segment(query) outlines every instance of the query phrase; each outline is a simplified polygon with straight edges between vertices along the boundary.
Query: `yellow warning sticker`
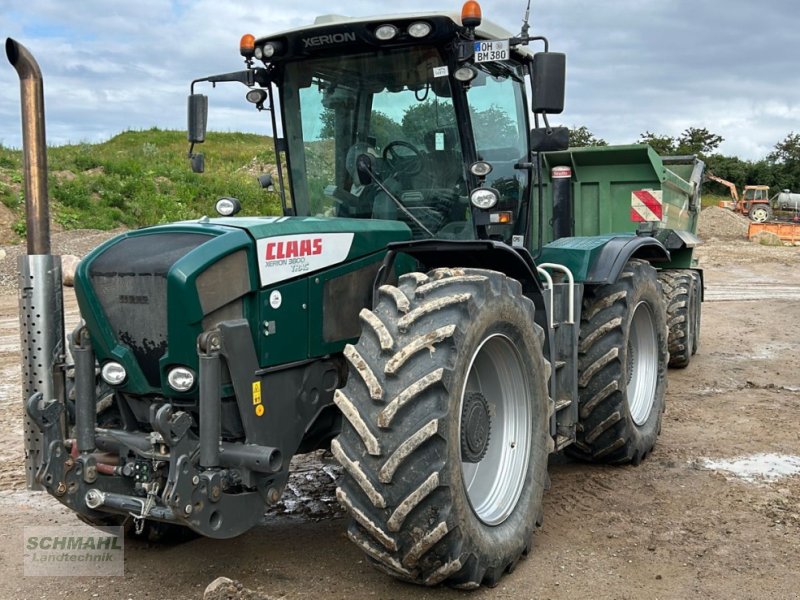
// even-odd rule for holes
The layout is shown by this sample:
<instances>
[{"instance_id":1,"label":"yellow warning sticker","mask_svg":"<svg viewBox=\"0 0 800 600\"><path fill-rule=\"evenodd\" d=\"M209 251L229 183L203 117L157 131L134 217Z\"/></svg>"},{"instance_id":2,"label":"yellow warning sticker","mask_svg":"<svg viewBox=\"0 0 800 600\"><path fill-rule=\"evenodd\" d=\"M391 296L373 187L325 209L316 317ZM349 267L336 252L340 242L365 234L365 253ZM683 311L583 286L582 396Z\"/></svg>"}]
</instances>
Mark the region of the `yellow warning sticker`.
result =
<instances>
[{"instance_id":1,"label":"yellow warning sticker","mask_svg":"<svg viewBox=\"0 0 800 600\"><path fill-rule=\"evenodd\" d=\"M252 381L252 397L253 405L259 405L262 403L261 388L261 381Z\"/></svg>"},{"instance_id":2,"label":"yellow warning sticker","mask_svg":"<svg viewBox=\"0 0 800 600\"><path fill-rule=\"evenodd\" d=\"M263 416L264 412L265 412L264 405L262 404L258 404L255 408L255 412L256 416L260 417Z\"/></svg>"}]
</instances>

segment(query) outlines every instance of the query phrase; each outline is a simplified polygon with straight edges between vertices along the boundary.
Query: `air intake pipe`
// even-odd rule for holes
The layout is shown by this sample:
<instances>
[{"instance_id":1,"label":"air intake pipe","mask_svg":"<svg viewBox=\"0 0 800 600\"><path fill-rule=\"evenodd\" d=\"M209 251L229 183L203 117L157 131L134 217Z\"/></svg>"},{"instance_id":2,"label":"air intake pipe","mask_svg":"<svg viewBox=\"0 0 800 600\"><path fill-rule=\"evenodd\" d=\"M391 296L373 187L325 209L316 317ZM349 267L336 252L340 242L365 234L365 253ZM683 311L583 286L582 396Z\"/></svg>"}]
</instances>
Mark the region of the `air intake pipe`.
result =
<instances>
[{"instance_id":1,"label":"air intake pipe","mask_svg":"<svg viewBox=\"0 0 800 600\"><path fill-rule=\"evenodd\" d=\"M47 180L47 168L43 84L40 68L31 53L15 40L8 38L5 46L8 59L19 75L22 113L24 189L26 203L27 255L19 258L19 305L23 382L23 402L38 392L42 393L43 402L64 401L64 363L65 355L62 281L60 256L51 256ZM24 436L26 475L28 489L43 489L36 477L42 462L47 460L42 440L42 432L30 416L26 414Z\"/></svg>"}]
</instances>

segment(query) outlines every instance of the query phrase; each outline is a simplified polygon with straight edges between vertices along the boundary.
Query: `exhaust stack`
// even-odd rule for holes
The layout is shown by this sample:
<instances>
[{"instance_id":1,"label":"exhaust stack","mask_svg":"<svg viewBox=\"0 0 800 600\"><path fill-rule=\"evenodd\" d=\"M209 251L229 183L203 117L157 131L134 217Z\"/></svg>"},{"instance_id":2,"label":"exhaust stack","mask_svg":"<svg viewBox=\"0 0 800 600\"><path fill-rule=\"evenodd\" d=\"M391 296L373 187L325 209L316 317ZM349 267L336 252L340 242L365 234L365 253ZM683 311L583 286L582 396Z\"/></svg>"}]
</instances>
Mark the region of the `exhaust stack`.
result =
<instances>
[{"instance_id":1,"label":"exhaust stack","mask_svg":"<svg viewBox=\"0 0 800 600\"><path fill-rule=\"evenodd\" d=\"M16 70L20 80L24 166L24 184L26 204L27 250L28 254L50 254L50 244L46 144L44 110L43 81L38 63L26 48L11 38L6 39L6 53L9 61Z\"/></svg>"},{"instance_id":2,"label":"exhaust stack","mask_svg":"<svg viewBox=\"0 0 800 600\"><path fill-rule=\"evenodd\" d=\"M49 218L43 84L40 68L31 53L15 40L8 38L6 42L6 55L19 75L22 113L24 189L26 202L27 254L19 258L19 305L22 360L23 404L34 394L41 392L43 402L59 401L63 403L65 399L64 363L65 359L61 257L51 255ZM36 476L41 465L49 459L43 446L41 431L29 414L25 414L24 437L27 489L44 489Z\"/></svg>"}]
</instances>

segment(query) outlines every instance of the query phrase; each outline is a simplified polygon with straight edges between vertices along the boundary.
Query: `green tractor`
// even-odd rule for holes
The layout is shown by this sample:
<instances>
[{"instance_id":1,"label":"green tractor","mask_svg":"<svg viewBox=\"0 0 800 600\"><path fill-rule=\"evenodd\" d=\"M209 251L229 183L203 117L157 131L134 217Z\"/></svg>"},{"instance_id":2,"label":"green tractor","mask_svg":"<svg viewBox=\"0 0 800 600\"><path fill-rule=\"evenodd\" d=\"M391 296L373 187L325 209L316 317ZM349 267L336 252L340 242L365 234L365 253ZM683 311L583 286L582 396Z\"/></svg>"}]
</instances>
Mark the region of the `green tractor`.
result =
<instances>
[{"instance_id":1,"label":"green tractor","mask_svg":"<svg viewBox=\"0 0 800 600\"><path fill-rule=\"evenodd\" d=\"M74 285L83 320L64 345L58 261L43 241L22 263L22 302L29 486L41 486L89 523L178 528L214 538L232 538L259 524L266 507L280 500L293 455L328 447L344 469L336 495L350 516L348 535L376 567L402 580L467 588L493 584L531 549L533 531L541 521L549 454L563 450L584 461L636 465L652 450L661 429L668 361L687 362L696 348L702 282L692 260L702 166L694 157L667 165L649 147L567 150L567 130L547 123L563 106L566 59L524 29L517 37L481 20L478 3L469 1L461 14L437 13L371 18L320 17L313 25L257 39L241 39L246 70L195 80L189 100L190 155L194 169L202 172L203 160L193 147L204 140L208 100L193 88L203 82L243 82L256 109L270 112L284 217L236 217L238 201L224 197L216 206L222 216L141 229L114 238L91 252L78 266ZM44 111L25 99L36 61L11 39L7 51L23 81L23 126L34 130ZM27 150L29 175L35 180L36 132ZM527 50L532 42L544 44L542 53Z\"/></svg>"}]
</instances>

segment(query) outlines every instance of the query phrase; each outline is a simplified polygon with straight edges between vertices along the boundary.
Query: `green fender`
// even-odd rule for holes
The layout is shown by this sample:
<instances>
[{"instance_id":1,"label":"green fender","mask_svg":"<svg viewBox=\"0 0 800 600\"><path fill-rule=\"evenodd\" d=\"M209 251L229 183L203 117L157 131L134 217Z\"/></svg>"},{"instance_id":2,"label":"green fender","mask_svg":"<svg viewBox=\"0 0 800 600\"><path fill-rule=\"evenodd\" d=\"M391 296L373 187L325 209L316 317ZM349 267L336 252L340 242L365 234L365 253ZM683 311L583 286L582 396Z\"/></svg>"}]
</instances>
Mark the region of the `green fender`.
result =
<instances>
[{"instance_id":1,"label":"green fender","mask_svg":"<svg viewBox=\"0 0 800 600\"><path fill-rule=\"evenodd\" d=\"M538 263L552 262L564 265L572 271L575 281L590 284L608 284L616 281L627 261L633 258L640 258L652 263L669 263L671 259L670 252L661 241L654 237L629 234L610 234L612 235L581 237L567 237L556 240L543 247Z\"/></svg>"}]
</instances>

